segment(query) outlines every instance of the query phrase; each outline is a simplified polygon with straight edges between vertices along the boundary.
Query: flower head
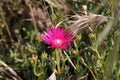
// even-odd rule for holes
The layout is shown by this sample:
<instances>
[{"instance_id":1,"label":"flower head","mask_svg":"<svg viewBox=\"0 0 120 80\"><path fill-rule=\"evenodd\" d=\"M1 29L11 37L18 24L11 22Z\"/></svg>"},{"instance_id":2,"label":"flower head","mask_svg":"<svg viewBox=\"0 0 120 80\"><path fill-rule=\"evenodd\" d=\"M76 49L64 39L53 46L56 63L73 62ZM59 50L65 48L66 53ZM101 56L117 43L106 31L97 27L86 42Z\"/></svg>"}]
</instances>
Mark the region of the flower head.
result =
<instances>
[{"instance_id":1,"label":"flower head","mask_svg":"<svg viewBox=\"0 0 120 80\"><path fill-rule=\"evenodd\" d=\"M62 49L66 49L70 46L74 39L73 33L72 33L70 29L66 29L58 27L57 28L55 27L51 27L53 28L49 28L46 30L47 31L42 34L41 38L45 43L49 45L50 48L57 48Z\"/></svg>"}]
</instances>

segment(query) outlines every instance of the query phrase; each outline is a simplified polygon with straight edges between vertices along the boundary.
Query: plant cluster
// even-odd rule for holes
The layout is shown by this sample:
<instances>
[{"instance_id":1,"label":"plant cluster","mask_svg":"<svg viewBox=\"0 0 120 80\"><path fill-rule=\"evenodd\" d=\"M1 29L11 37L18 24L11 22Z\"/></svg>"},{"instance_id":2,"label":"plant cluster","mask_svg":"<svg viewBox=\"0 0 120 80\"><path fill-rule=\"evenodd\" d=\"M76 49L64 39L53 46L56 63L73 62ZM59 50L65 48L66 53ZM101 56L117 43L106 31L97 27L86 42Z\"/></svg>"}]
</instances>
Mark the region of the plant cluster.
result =
<instances>
[{"instance_id":1,"label":"plant cluster","mask_svg":"<svg viewBox=\"0 0 120 80\"><path fill-rule=\"evenodd\" d=\"M120 0L1 0L0 5L0 79L3 80L120 80L120 9Z\"/></svg>"}]
</instances>

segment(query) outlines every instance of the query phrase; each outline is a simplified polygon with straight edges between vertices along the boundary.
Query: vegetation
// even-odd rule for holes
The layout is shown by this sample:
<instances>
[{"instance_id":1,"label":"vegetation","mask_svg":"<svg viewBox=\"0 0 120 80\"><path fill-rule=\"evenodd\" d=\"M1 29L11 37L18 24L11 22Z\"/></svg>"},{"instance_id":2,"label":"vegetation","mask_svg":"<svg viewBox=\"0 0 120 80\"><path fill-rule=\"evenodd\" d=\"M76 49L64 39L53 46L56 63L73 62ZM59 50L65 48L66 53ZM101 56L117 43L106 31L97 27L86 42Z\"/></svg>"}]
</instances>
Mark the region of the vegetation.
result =
<instances>
[{"instance_id":1,"label":"vegetation","mask_svg":"<svg viewBox=\"0 0 120 80\"><path fill-rule=\"evenodd\" d=\"M120 80L120 9L120 0L1 0L0 3L0 80ZM66 29L70 29L73 34L75 39L68 49L64 49L66 50L55 48L48 48L49 45L45 43L41 38L41 35L45 32L48 27L61 27Z\"/></svg>"}]
</instances>

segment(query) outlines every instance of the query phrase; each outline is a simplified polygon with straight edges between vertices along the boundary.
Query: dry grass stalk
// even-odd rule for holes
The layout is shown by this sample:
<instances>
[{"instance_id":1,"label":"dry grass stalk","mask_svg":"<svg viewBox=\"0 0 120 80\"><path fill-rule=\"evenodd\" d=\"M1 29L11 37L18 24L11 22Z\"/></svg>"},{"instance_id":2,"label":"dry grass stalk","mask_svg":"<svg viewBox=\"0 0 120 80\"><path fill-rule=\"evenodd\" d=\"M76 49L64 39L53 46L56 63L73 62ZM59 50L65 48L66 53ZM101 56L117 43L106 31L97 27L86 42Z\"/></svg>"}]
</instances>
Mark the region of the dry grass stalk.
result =
<instances>
[{"instance_id":1,"label":"dry grass stalk","mask_svg":"<svg viewBox=\"0 0 120 80\"><path fill-rule=\"evenodd\" d=\"M91 15L86 16L88 15L81 16L79 15L75 15L70 18L74 18L72 20L68 20L68 23L73 25L70 26L70 28L73 32L75 35L79 33L81 30L81 29L93 27L98 27L101 23L106 22L107 17L102 15L90 14Z\"/></svg>"},{"instance_id":2,"label":"dry grass stalk","mask_svg":"<svg viewBox=\"0 0 120 80\"><path fill-rule=\"evenodd\" d=\"M10 67L5 63L4 62L0 60L0 64L5 67L5 70L2 70L4 73L11 77L15 80L22 80L22 78L18 76L16 72Z\"/></svg>"}]
</instances>

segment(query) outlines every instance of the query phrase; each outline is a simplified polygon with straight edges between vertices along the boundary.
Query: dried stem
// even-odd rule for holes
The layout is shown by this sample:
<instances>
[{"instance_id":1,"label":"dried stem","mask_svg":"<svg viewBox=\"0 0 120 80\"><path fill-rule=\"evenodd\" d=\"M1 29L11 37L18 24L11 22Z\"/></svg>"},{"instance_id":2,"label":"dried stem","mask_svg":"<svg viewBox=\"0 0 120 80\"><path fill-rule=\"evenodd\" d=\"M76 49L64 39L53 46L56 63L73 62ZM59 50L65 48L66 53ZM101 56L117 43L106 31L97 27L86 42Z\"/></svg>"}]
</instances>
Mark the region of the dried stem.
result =
<instances>
[{"instance_id":1,"label":"dried stem","mask_svg":"<svg viewBox=\"0 0 120 80\"><path fill-rule=\"evenodd\" d=\"M11 41L13 42L14 41L12 37L11 33L9 29L9 27L6 22L5 19L5 18L1 12L0 15L0 16L3 21L3 22L6 27L6 29L10 38ZM4 12L3 11L3 10L0 5L0 11Z\"/></svg>"},{"instance_id":2,"label":"dried stem","mask_svg":"<svg viewBox=\"0 0 120 80\"><path fill-rule=\"evenodd\" d=\"M67 53L64 51L65 54L68 59L69 63L70 62L74 69L76 69L75 65L73 63Z\"/></svg>"},{"instance_id":3,"label":"dried stem","mask_svg":"<svg viewBox=\"0 0 120 80\"><path fill-rule=\"evenodd\" d=\"M35 29L37 32L37 28L35 19L32 6L31 7L30 0L26 0L26 6L27 4L30 10L33 23Z\"/></svg>"},{"instance_id":4,"label":"dried stem","mask_svg":"<svg viewBox=\"0 0 120 80\"><path fill-rule=\"evenodd\" d=\"M10 67L7 64L0 60L0 64L5 67L5 69L7 69L10 73L7 72L5 71L4 71L9 76L11 77L12 76L12 77L14 80L22 80L22 78L17 75L17 73ZM11 75L10 75L11 72ZM13 76L12 76L13 75Z\"/></svg>"}]
</instances>

